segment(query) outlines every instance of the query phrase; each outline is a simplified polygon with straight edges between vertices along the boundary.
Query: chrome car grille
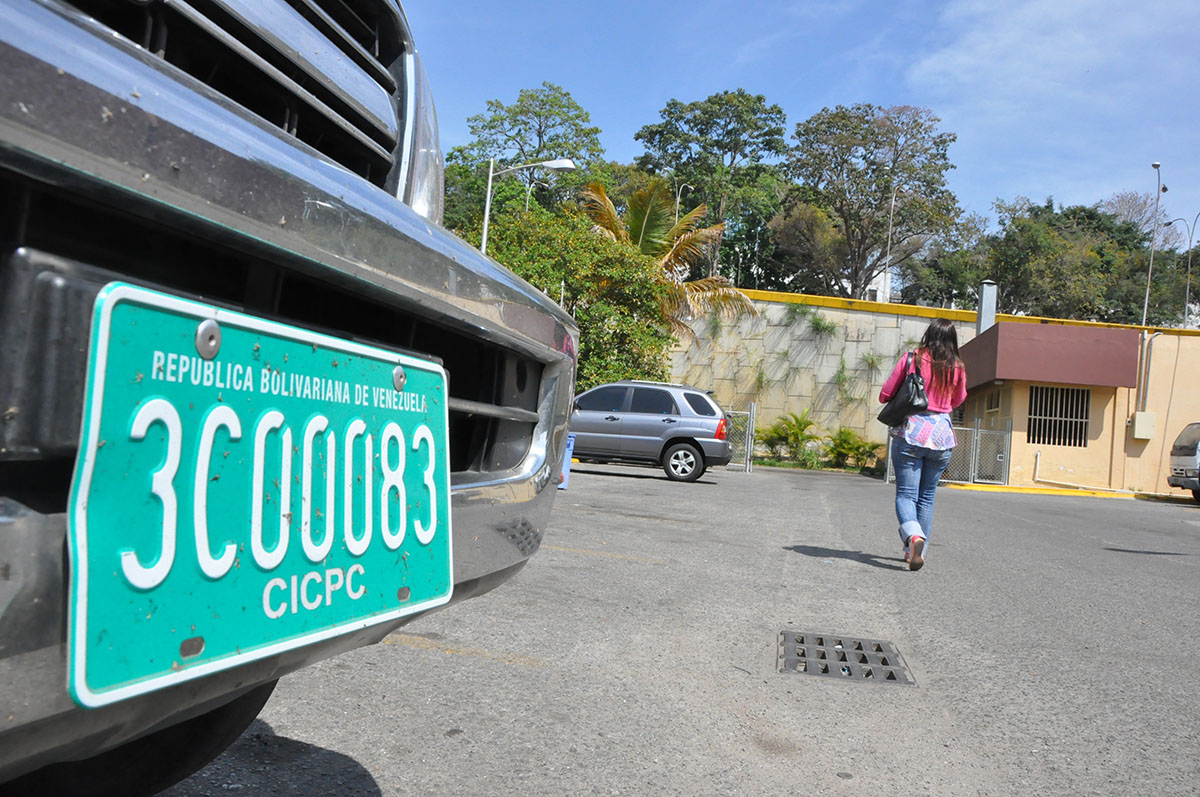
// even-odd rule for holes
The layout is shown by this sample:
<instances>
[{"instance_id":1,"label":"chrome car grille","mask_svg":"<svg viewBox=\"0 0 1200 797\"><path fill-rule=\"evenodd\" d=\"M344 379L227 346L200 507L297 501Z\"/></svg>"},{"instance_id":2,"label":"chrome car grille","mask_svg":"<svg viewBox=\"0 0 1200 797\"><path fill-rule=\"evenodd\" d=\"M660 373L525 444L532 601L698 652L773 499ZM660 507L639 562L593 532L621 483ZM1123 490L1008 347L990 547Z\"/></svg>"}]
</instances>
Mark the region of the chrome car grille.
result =
<instances>
[{"instance_id":1,"label":"chrome car grille","mask_svg":"<svg viewBox=\"0 0 1200 797\"><path fill-rule=\"evenodd\" d=\"M136 45L171 64L250 113L279 128L376 185L395 192L404 140L405 57L401 49L400 18L394 7L383 0L156 0L144 3L116 0L67 0L69 4Z\"/></svg>"},{"instance_id":2,"label":"chrome car grille","mask_svg":"<svg viewBox=\"0 0 1200 797\"><path fill-rule=\"evenodd\" d=\"M44 407L48 412L5 415L0 426L0 477L25 504L47 511L63 511L68 475L78 443L78 408L82 402L89 316L96 291L109 281L123 280L230 307L298 326L436 359L448 370L450 465L455 484L498 478L519 465L530 449L542 399L554 383L544 380L545 364L527 354L490 342L421 307L400 308L385 298L354 293L242 253L128 215L0 174L0 218L19 219L18 248L0 253L0 322L0 370L23 377L0 380L0 397L5 407ZM128 241L137 241L142 257L131 259L126 252ZM23 350L30 359L16 363L10 358Z\"/></svg>"}]
</instances>

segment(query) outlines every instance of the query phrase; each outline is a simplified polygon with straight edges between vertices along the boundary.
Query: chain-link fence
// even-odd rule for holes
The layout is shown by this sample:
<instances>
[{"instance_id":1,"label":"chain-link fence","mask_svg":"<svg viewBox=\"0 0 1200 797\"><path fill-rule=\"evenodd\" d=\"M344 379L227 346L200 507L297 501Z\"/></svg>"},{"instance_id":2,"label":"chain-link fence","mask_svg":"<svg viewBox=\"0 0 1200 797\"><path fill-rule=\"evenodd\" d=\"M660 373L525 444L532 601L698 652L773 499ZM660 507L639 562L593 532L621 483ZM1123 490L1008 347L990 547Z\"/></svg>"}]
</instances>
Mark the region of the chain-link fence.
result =
<instances>
[{"instance_id":1,"label":"chain-link fence","mask_svg":"<svg viewBox=\"0 0 1200 797\"><path fill-rule=\"evenodd\" d=\"M942 482L965 483L980 483L1004 485L1008 483L1008 457L1011 435L1010 431L998 431L956 426L954 428L957 444L953 450L951 459L942 477ZM892 483L896 479L888 445L887 481Z\"/></svg>"},{"instance_id":2,"label":"chain-link fence","mask_svg":"<svg viewBox=\"0 0 1200 797\"><path fill-rule=\"evenodd\" d=\"M726 411L725 415L727 422L727 438L730 443L733 455L731 460L726 469L750 472L752 468L752 459L754 439L755 406L752 402L749 412Z\"/></svg>"},{"instance_id":3,"label":"chain-link fence","mask_svg":"<svg viewBox=\"0 0 1200 797\"><path fill-rule=\"evenodd\" d=\"M942 477L942 482L971 483L972 464L976 453L976 443L974 435L974 429L962 427L954 427L957 444L952 451L951 459Z\"/></svg>"},{"instance_id":4,"label":"chain-link fence","mask_svg":"<svg viewBox=\"0 0 1200 797\"><path fill-rule=\"evenodd\" d=\"M975 471L972 480L977 483L1008 484L1009 454L1011 433L1007 431L981 430L976 431Z\"/></svg>"}]
</instances>

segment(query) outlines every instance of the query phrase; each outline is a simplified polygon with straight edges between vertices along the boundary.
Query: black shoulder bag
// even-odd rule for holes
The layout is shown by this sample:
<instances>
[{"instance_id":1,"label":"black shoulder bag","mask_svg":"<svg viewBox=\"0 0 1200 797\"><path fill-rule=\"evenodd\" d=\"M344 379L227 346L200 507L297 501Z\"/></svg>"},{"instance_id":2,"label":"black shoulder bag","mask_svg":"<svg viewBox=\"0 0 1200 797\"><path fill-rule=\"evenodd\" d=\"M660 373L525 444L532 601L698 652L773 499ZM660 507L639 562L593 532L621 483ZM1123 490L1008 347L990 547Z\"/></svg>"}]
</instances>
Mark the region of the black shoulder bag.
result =
<instances>
[{"instance_id":1,"label":"black shoulder bag","mask_svg":"<svg viewBox=\"0 0 1200 797\"><path fill-rule=\"evenodd\" d=\"M899 386L895 394L884 406L878 414L878 420L889 427L901 425L907 417L925 410L928 404L923 377L918 370L911 352L906 355L907 367L911 369Z\"/></svg>"}]
</instances>

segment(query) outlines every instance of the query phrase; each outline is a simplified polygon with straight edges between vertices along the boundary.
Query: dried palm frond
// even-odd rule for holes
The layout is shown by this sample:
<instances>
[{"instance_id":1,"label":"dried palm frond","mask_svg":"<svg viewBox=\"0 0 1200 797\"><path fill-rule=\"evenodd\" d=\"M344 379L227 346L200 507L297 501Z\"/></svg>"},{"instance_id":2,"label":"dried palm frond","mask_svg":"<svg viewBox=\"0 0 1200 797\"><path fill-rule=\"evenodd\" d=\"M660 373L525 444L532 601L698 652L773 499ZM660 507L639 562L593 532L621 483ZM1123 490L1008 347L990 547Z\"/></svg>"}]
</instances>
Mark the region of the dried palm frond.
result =
<instances>
[{"instance_id":1,"label":"dried palm frond","mask_svg":"<svg viewBox=\"0 0 1200 797\"><path fill-rule=\"evenodd\" d=\"M669 319L672 334L682 339L693 336L687 321L703 316L713 314L723 318L734 319L744 314L757 315L757 311L747 296L735 287L731 281L721 275L687 282L671 282L662 301L663 314Z\"/></svg>"},{"instance_id":2,"label":"dried palm frond","mask_svg":"<svg viewBox=\"0 0 1200 797\"><path fill-rule=\"evenodd\" d=\"M612 202L609 198L602 183L593 182L582 189L580 194L584 211L594 223L598 232L613 240L630 242L628 230Z\"/></svg>"},{"instance_id":3,"label":"dried palm frond","mask_svg":"<svg viewBox=\"0 0 1200 797\"><path fill-rule=\"evenodd\" d=\"M724 229L724 223L708 227L684 232L674 239L672 247L662 257L660 262L664 269L677 281L682 280L692 270L692 266L703 261L707 256L710 249L719 243Z\"/></svg>"}]
</instances>

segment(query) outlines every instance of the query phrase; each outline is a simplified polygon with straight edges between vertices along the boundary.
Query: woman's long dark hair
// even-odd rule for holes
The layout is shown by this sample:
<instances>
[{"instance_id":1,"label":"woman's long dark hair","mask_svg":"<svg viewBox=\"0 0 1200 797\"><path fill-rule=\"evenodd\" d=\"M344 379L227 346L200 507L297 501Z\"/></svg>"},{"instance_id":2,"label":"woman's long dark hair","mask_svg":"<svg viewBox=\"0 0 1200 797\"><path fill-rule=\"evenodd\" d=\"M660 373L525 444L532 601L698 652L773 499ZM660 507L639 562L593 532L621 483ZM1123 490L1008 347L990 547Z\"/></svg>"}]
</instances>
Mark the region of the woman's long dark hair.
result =
<instances>
[{"instance_id":1,"label":"woman's long dark hair","mask_svg":"<svg viewBox=\"0 0 1200 797\"><path fill-rule=\"evenodd\" d=\"M960 362L956 328L948 319L938 318L930 322L921 340L920 348L928 353L931 363L931 389L941 393L949 392L952 388L955 371Z\"/></svg>"}]
</instances>

